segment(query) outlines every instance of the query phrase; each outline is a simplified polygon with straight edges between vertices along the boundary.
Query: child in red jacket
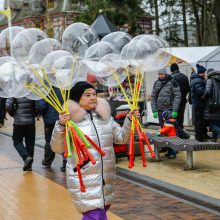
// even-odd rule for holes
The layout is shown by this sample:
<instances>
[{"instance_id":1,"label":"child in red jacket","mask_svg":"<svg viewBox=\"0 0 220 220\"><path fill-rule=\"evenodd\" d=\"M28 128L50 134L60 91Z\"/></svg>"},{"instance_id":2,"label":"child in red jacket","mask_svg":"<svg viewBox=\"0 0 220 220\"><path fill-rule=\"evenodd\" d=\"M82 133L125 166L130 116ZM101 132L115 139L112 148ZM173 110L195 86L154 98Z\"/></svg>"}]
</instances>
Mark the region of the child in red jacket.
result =
<instances>
[{"instance_id":1,"label":"child in red jacket","mask_svg":"<svg viewBox=\"0 0 220 220\"><path fill-rule=\"evenodd\" d=\"M176 120L172 118L172 114L171 111L167 110L165 110L162 114L163 120L164 122L163 126L159 131L158 135L162 135L170 137L175 136L177 136L176 125L175 127ZM172 148L168 148L168 153L164 156L166 156L170 159L176 158L176 152Z\"/></svg>"}]
</instances>

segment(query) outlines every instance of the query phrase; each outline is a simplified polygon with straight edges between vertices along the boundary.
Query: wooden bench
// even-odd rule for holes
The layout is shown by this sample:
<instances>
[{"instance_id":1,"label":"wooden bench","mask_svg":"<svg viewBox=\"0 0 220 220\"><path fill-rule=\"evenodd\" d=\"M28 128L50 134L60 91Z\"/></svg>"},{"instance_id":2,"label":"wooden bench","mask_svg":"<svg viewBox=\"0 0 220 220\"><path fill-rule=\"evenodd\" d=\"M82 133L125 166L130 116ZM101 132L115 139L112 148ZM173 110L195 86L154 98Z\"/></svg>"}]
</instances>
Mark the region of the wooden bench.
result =
<instances>
[{"instance_id":1,"label":"wooden bench","mask_svg":"<svg viewBox=\"0 0 220 220\"><path fill-rule=\"evenodd\" d=\"M161 159L160 158L160 149L165 147L169 147L175 150L176 151L186 151L187 155L187 169L193 169L193 151L213 150L220 150L220 143L210 142L200 142L195 140L189 139L182 139L178 137L164 137L154 135L156 134L147 133L148 138L151 143L154 144L154 148L156 159L157 160Z\"/></svg>"}]
</instances>

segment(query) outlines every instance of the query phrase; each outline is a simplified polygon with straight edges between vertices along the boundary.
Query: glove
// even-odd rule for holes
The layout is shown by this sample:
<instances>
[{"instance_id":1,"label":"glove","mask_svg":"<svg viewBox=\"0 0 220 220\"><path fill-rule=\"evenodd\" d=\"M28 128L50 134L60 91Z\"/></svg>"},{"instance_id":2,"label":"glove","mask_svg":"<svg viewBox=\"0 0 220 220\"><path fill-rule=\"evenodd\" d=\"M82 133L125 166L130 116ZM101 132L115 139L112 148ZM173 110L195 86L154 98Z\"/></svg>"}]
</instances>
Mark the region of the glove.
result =
<instances>
[{"instance_id":1,"label":"glove","mask_svg":"<svg viewBox=\"0 0 220 220\"><path fill-rule=\"evenodd\" d=\"M153 112L153 116L154 118L158 118L158 112Z\"/></svg>"},{"instance_id":2,"label":"glove","mask_svg":"<svg viewBox=\"0 0 220 220\"><path fill-rule=\"evenodd\" d=\"M174 111L172 113L172 118L177 118L178 113Z\"/></svg>"},{"instance_id":3,"label":"glove","mask_svg":"<svg viewBox=\"0 0 220 220\"><path fill-rule=\"evenodd\" d=\"M160 131L156 131L156 136L159 136L160 135Z\"/></svg>"}]
</instances>

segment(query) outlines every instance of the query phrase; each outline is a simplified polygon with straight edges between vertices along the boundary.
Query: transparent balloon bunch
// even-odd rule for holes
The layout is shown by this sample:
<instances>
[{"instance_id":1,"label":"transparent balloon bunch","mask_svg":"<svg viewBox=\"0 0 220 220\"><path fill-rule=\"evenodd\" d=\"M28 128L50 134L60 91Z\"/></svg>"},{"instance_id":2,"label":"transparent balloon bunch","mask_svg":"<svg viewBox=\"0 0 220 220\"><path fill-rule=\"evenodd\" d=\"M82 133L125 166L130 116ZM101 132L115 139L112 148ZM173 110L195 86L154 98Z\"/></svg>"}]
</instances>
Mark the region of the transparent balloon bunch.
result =
<instances>
[{"instance_id":1,"label":"transparent balloon bunch","mask_svg":"<svg viewBox=\"0 0 220 220\"><path fill-rule=\"evenodd\" d=\"M144 72L146 71L147 72L161 69L162 68L167 64L170 58L171 50L170 46L169 45L165 40L158 36L154 35L139 35L131 40L122 50L121 53L121 57L128 63L138 67Z\"/></svg>"},{"instance_id":2,"label":"transparent balloon bunch","mask_svg":"<svg viewBox=\"0 0 220 220\"><path fill-rule=\"evenodd\" d=\"M67 27L62 36L62 42L52 38L48 38L46 33L38 29L32 28L26 29L19 27L12 27L4 30L0 35L0 96L5 97L25 97L35 100L43 98L49 103L59 112L64 110L68 112L67 101L69 97L69 91L76 82L82 80L86 80L87 73L95 75L100 83L108 87L120 86L125 98L131 109L136 109L144 76L144 72L153 71L160 69L166 65L170 58L171 50L168 43L160 37L153 35L140 35L133 38L128 34L124 32L119 31L106 35L100 42L98 35L93 28L86 24L82 23L74 23ZM68 122L66 133L66 144L67 146L66 155L70 157L75 150L71 149L68 143L68 138L80 136L86 146L89 145L85 140L82 132L78 131L76 126ZM131 134L136 130L139 133L140 143L143 139L149 145L138 120L133 117ZM131 93L133 99L130 100L123 88L122 84L127 77ZM64 105L59 102L53 88L58 88L61 93ZM131 144L129 168L133 166L133 149ZM78 158L87 151L82 148ZM75 129L70 136L69 132L73 127ZM136 77L132 85L131 81L131 77ZM82 160L79 160L78 167L82 164ZM146 162L142 156L144 167ZM89 157L85 155L84 159L87 160ZM141 146L141 152L143 152L143 147ZM83 184L81 180L81 188ZM150 150L153 156L152 150Z\"/></svg>"}]
</instances>

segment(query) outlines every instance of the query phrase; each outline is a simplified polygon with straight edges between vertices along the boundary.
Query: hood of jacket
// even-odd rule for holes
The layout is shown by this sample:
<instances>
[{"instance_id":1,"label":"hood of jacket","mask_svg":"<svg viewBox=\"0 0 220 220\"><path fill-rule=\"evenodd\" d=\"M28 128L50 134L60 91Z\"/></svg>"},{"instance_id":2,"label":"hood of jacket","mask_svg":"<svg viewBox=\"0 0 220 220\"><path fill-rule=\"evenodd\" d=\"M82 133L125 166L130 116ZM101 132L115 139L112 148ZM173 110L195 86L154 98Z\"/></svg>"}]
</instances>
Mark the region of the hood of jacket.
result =
<instances>
[{"instance_id":1,"label":"hood of jacket","mask_svg":"<svg viewBox=\"0 0 220 220\"><path fill-rule=\"evenodd\" d=\"M77 102L70 100L68 102L68 108L71 115L72 120L76 122L77 123L82 121L87 113L87 112L85 109L81 108L79 104ZM94 112L98 114L103 120L107 120L110 118L111 114L111 109L109 104L105 99L101 98L97 98L97 104L96 108Z\"/></svg>"},{"instance_id":2,"label":"hood of jacket","mask_svg":"<svg viewBox=\"0 0 220 220\"><path fill-rule=\"evenodd\" d=\"M211 72L207 74L208 79L209 78L212 78L218 81L220 81L220 71L211 71Z\"/></svg>"}]
</instances>

